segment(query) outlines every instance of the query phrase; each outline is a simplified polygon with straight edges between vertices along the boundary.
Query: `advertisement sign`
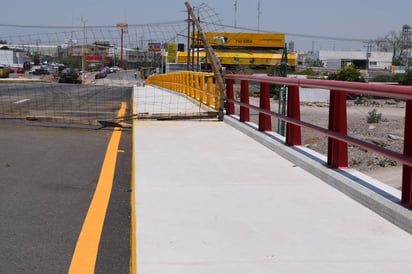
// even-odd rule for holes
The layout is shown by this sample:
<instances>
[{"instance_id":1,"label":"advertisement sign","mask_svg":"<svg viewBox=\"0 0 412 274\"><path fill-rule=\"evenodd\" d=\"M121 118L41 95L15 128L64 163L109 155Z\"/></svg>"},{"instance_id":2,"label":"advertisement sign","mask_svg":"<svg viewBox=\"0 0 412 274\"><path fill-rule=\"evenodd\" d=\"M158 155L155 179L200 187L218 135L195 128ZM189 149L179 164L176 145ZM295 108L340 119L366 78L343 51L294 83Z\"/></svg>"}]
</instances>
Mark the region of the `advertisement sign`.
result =
<instances>
[{"instance_id":1,"label":"advertisement sign","mask_svg":"<svg viewBox=\"0 0 412 274\"><path fill-rule=\"evenodd\" d=\"M161 43L148 43L148 51L151 52L161 52Z\"/></svg>"},{"instance_id":2,"label":"advertisement sign","mask_svg":"<svg viewBox=\"0 0 412 274\"><path fill-rule=\"evenodd\" d=\"M176 61L176 56L178 47L177 44L173 43L169 43L168 46L168 62L171 63L175 63Z\"/></svg>"}]
</instances>

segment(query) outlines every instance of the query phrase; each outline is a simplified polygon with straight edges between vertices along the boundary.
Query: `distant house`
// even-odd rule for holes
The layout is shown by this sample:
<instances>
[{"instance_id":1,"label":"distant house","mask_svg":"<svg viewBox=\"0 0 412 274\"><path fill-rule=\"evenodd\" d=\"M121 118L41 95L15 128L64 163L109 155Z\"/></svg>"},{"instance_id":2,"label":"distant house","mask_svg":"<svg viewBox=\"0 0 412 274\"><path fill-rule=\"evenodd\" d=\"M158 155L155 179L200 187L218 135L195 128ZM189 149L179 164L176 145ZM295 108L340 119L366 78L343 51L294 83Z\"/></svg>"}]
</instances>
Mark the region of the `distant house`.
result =
<instances>
[{"instance_id":1,"label":"distant house","mask_svg":"<svg viewBox=\"0 0 412 274\"><path fill-rule=\"evenodd\" d=\"M376 70L389 70L392 64L392 60L393 54L390 52L383 52L373 51L369 53L365 51L338 51L320 50L317 54L317 58L323 63L326 68L331 69L340 69L347 65L353 65L357 68L363 70L367 69Z\"/></svg>"},{"instance_id":2,"label":"distant house","mask_svg":"<svg viewBox=\"0 0 412 274\"><path fill-rule=\"evenodd\" d=\"M23 64L26 62L30 61L30 59L28 55L24 52L15 50L6 49L2 48L4 49L0 49L0 65L5 65L14 69L19 68L23 68Z\"/></svg>"}]
</instances>

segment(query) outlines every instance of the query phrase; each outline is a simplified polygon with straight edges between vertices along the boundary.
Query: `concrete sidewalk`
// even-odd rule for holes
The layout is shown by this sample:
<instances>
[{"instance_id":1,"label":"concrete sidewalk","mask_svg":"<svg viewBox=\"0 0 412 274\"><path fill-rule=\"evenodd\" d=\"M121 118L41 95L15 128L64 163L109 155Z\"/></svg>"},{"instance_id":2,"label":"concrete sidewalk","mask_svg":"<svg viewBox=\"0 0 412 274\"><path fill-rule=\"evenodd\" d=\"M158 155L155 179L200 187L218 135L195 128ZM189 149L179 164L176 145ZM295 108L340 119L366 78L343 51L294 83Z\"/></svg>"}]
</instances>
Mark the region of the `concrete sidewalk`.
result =
<instances>
[{"instance_id":1,"label":"concrete sidewalk","mask_svg":"<svg viewBox=\"0 0 412 274\"><path fill-rule=\"evenodd\" d=\"M280 156L226 123L214 121L138 121L134 123L136 228L137 246L137 269L139 274L166 273L237 273L407 273L412 273L412 236L334 188Z\"/></svg>"}]
</instances>

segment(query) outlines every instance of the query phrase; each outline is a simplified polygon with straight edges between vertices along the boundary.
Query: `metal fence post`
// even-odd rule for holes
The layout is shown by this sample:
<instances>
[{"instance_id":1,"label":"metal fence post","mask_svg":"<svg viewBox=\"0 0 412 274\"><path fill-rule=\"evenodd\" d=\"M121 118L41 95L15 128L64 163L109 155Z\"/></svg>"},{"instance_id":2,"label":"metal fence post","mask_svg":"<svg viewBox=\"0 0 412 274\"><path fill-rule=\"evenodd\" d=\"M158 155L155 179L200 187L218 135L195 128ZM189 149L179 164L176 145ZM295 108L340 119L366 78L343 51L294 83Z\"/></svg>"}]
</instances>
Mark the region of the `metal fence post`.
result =
<instances>
[{"instance_id":1,"label":"metal fence post","mask_svg":"<svg viewBox=\"0 0 412 274\"><path fill-rule=\"evenodd\" d=\"M412 156L412 124L411 126L412 120L412 100L407 100L406 103L405 117L404 140L404 156ZM410 209L412 206L412 167L407 165L403 165L402 178L402 194L401 203L408 205Z\"/></svg>"},{"instance_id":2,"label":"metal fence post","mask_svg":"<svg viewBox=\"0 0 412 274\"><path fill-rule=\"evenodd\" d=\"M329 130L341 133L347 135L347 122L346 99L346 91L331 90L330 93L329 125ZM327 163L330 167L335 168L344 167L348 167L348 146L346 142L343 142L330 137L328 139L328 157Z\"/></svg>"},{"instance_id":3,"label":"metal fence post","mask_svg":"<svg viewBox=\"0 0 412 274\"><path fill-rule=\"evenodd\" d=\"M240 99L241 103L249 104L249 82L246 80L241 80L241 94ZM250 112L249 108L244 106L240 106L240 121L243 122L249 122L250 120Z\"/></svg>"},{"instance_id":4,"label":"metal fence post","mask_svg":"<svg viewBox=\"0 0 412 274\"><path fill-rule=\"evenodd\" d=\"M227 97L228 101L226 107L226 112L228 115L232 115L235 114L235 108L234 103L229 100L234 100L234 90L233 86L234 80L232 79L227 79Z\"/></svg>"},{"instance_id":5,"label":"metal fence post","mask_svg":"<svg viewBox=\"0 0 412 274\"><path fill-rule=\"evenodd\" d=\"M299 86L288 86L287 112L287 116L295 119L300 121L300 103L299 90ZM286 129L286 145L297 146L301 145L301 127L287 122Z\"/></svg>"},{"instance_id":6,"label":"metal fence post","mask_svg":"<svg viewBox=\"0 0 412 274\"><path fill-rule=\"evenodd\" d=\"M263 109L270 111L270 100L269 87L269 83L265 83L261 82L260 85L260 108ZM271 131L272 129L271 120L271 116L267 114L261 113L259 113L259 131Z\"/></svg>"}]
</instances>

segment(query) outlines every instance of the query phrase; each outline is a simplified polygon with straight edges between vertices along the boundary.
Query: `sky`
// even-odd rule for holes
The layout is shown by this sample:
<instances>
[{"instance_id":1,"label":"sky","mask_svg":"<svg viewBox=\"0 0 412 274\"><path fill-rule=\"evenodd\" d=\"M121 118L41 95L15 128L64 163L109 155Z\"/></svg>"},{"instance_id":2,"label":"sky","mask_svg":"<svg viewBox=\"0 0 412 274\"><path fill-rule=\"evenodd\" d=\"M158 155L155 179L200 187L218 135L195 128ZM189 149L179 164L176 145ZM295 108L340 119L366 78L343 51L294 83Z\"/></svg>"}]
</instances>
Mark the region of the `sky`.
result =
<instances>
[{"instance_id":1,"label":"sky","mask_svg":"<svg viewBox=\"0 0 412 274\"><path fill-rule=\"evenodd\" d=\"M289 34L291 40L298 40L307 35L311 36L334 37L349 39L375 39L392 31L400 31L404 24L412 25L412 0L347 0L343 1L319 0L296 0L292 1L262 0L188 0L190 4L195 7L204 2L212 8L222 21L222 24L252 29ZM22 0L18 1L9 1L3 6L0 18L0 24L55 26L82 26L84 21L88 25L101 26L116 25L117 22L126 22L130 24L141 24L165 22L186 19L187 15L184 0L57 0ZM314 43L319 47L323 40L313 37L312 47ZM260 3L260 16L258 16L258 3ZM235 2L237 2L237 12L235 12ZM10 12L5 12L5 5ZM0 38L2 29L0 27Z\"/></svg>"}]
</instances>

